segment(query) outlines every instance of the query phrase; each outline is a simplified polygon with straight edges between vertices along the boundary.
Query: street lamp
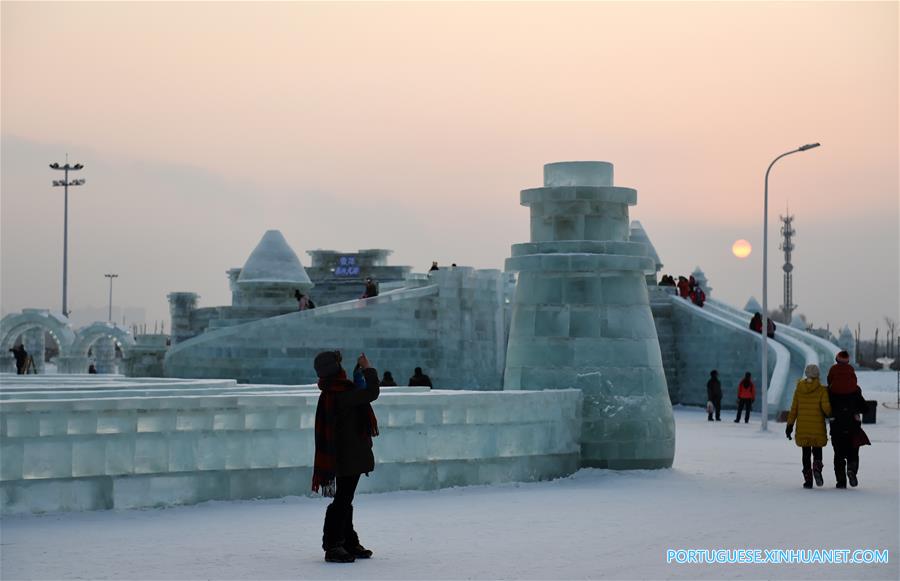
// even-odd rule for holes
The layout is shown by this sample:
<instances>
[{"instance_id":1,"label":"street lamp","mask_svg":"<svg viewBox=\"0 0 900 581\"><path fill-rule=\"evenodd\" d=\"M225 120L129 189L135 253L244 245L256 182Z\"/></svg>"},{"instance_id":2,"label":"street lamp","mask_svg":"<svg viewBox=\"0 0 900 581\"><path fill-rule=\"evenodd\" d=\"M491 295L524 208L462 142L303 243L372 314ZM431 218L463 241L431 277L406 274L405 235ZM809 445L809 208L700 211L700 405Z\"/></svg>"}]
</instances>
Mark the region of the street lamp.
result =
<instances>
[{"instance_id":1,"label":"street lamp","mask_svg":"<svg viewBox=\"0 0 900 581\"><path fill-rule=\"evenodd\" d=\"M63 266L62 303L62 314L67 317L69 313L67 306L67 249L68 229L67 225L68 221L68 186L79 186L85 183L85 179L74 179L70 181L68 177L69 171L77 171L83 169L84 165L80 164L69 165L68 161L68 154L66 164L61 166L59 163L53 163L48 166L52 169L64 172L64 180L53 180L52 184L55 188L60 186L64 187L64 243Z\"/></svg>"},{"instance_id":2,"label":"street lamp","mask_svg":"<svg viewBox=\"0 0 900 581\"><path fill-rule=\"evenodd\" d=\"M113 279L118 277L118 274L104 274L104 278L105 277L109 279L109 305L108 320L112 323L112 297Z\"/></svg>"},{"instance_id":3,"label":"street lamp","mask_svg":"<svg viewBox=\"0 0 900 581\"><path fill-rule=\"evenodd\" d=\"M762 307L761 349L762 403L762 430L767 430L768 414L768 402L767 398L768 384L768 347L767 342L768 320L767 289L767 245L768 239L767 235L768 229L768 185L769 173L776 162L782 158L788 155L809 150L820 146L819 142L802 145L794 150L789 151L778 156L770 164L765 175L764 216L763 249Z\"/></svg>"}]
</instances>

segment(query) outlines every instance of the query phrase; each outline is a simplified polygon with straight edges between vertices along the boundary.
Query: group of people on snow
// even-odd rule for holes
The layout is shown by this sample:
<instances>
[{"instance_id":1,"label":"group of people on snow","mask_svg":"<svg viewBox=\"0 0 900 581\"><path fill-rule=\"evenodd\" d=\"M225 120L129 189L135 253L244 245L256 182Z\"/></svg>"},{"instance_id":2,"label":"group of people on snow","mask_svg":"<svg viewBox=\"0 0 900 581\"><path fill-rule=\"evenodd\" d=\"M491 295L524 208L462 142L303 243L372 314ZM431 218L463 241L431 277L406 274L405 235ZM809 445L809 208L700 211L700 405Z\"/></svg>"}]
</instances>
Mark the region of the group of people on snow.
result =
<instances>
[{"instance_id":1,"label":"group of people on snow","mask_svg":"<svg viewBox=\"0 0 900 581\"><path fill-rule=\"evenodd\" d=\"M795 444L802 449L802 472L804 479L803 487L824 486L822 451L827 442L826 421L830 426L837 489L858 486L859 447L871 444L861 425L861 417L868 409L847 351L840 351L828 373L825 385L820 382L820 371L817 365L807 365L803 377L797 382L785 431L787 438L791 439L796 425ZM738 424L743 411L744 423L748 422L757 391L751 375L748 371L738 385L737 413L734 422ZM707 402L708 421L720 421L722 389L717 370L712 370L707 385Z\"/></svg>"},{"instance_id":2,"label":"group of people on snow","mask_svg":"<svg viewBox=\"0 0 900 581\"><path fill-rule=\"evenodd\" d=\"M790 440L796 425L795 444L802 449L802 472L804 479L803 488L812 488L814 479L816 486L822 486L824 482L822 475L822 449L827 442L826 429L826 418L829 425L834 455L833 462L837 488L856 487L858 483L859 459L859 447L871 444L861 425L862 416L868 409L847 351L840 351L836 357L836 362L830 369L826 378L827 385L821 384L819 367L815 365L807 365L803 378L798 381L787 422L786 435Z\"/></svg>"},{"instance_id":3,"label":"group of people on snow","mask_svg":"<svg viewBox=\"0 0 900 581\"><path fill-rule=\"evenodd\" d=\"M663 274L657 286L668 286L675 287L679 296L702 308L706 300L706 296L704 291L701 286L697 283L693 275L687 277L679 276L677 282L672 275Z\"/></svg>"},{"instance_id":4,"label":"group of people on snow","mask_svg":"<svg viewBox=\"0 0 900 581\"><path fill-rule=\"evenodd\" d=\"M746 372L743 378L738 384L737 405L737 414L734 422L739 423L742 412L744 414L744 422L748 422L752 406L755 400L756 392L755 386L750 372ZM721 405L723 394L721 383L719 379L717 370L710 371L710 378L707 383L707 403L708 421L721 421Z\"/></svg>"}]
</instances>

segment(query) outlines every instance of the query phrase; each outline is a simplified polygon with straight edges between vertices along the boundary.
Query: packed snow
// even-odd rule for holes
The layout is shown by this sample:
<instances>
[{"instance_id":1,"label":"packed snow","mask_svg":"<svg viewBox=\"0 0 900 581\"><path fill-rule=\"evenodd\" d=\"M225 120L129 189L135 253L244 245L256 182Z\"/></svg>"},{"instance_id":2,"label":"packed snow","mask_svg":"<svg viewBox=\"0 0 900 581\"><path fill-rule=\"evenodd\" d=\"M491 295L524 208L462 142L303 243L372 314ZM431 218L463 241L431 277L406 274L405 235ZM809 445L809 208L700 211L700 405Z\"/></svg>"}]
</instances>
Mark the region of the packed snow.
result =
<instances>
[{"instance_id":1,"label":"packed snow","mask_svg":"<svg viewBox=\"0 0 900 581\"><path fill-rule=\"evenodd\" d=\"M634 471L581 470L571 477L549 482L459 488L428 492L400 492L362 495L356 498L356 525L364 544L375 551L374 559L348 564L325 564L320 547L322 519L327 501L319 497L206 504L179 508L6 517L1 520L2 579L478 579L519 578L528 579L651 578L898 579L900 575L900 453L898 411L880 404L877 424L864 426L874 445L861 449L860 488L835 490L830 447L825 449L825 487L803 490L799 449L784 437L784 424L770 423L769 433L760 432L758 413L747 423L734 424L728 411L720 423L707 422L705 410L676 407L677 451L672 470ZM666 563L666 548L734 549L888 549L891 562L877 565L682 565ZM896 403L897 373L866 372L859 375L867 399Z\"/></svg>"}]
</instances>

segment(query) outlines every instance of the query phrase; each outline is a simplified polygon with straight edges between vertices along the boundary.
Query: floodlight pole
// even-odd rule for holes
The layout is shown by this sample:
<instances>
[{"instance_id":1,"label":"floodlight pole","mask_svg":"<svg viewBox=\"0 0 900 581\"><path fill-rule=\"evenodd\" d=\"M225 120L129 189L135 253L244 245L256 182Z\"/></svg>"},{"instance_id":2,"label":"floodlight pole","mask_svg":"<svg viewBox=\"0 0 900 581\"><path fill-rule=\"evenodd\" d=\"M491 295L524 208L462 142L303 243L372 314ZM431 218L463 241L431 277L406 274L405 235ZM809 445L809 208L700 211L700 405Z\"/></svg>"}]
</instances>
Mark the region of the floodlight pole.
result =
<instances>
[{"instance_id":1,"label":"floodlight pole","mask_svg":"<svg viewBox=\"0 0 900 581\"><path fill-rule=\"evenodd\" d=\"M57 163L50 164L49 168L64 172L64 180L53 180L52 184L55 188L60 186L64 187L64 237L63 260L62 301L62 314L67 317L69 313L67 306L67 259L68 251L67 247L68 233L68 186L79 186L85 183L85 179L77 179L70 181L68 177L69 171L78 171L85 167L81 164L70 165L68 162L68 154L66 164L61 166Z\"/></svg>"},{"instance_id":2,"label":"floodlight pole","mask_svg":"<svg viewBox=\"0 0 900 581\"><path fill-rule=\"evenodd\" d=\"M776 162L785 156L804 151L820 146L820 143L811 143L779 155L769 165L765 175L764 199L763 244L762 306L762 326L760 331L761 339L761 379L762 415L761 430L766 431L768 422L768 346L767 342L768 320L767 289L767 257L768 235L768 187L769 173Z\"/></svg>"},{"instance_id":3,"label":"floodlight pole","mask_svg":"<svg viewBox=\"0 0 900 581\"><path fill-rule=\"evenodd\" d=\"M109 303L108 320L112 323L112 297L113 283L113 279L118 277L118 274L104 274L104 278L105 277L109 279Z\"/></svg>"}]
</instances>

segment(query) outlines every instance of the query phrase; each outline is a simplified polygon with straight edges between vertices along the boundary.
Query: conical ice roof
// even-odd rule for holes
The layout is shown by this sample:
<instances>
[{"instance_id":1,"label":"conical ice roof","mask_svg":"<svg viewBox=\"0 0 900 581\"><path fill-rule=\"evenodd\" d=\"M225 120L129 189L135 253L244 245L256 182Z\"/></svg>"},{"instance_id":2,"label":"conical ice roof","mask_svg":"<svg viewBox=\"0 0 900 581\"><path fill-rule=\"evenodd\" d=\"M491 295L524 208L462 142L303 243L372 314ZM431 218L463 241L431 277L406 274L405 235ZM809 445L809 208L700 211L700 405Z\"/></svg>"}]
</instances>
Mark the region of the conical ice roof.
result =
<instances>
[{"instance_id":1,"label":"conical ice roof","mask_svg":"<svg viewBox=\"0 0 900 581\"><path fill-rule=\"evenodd\" d=\"M264 235L245 263L238 278L238 284L279 283L312 284L296 253L292 250L279 230L269 230Z\"/></svg>"}]
</instances>

